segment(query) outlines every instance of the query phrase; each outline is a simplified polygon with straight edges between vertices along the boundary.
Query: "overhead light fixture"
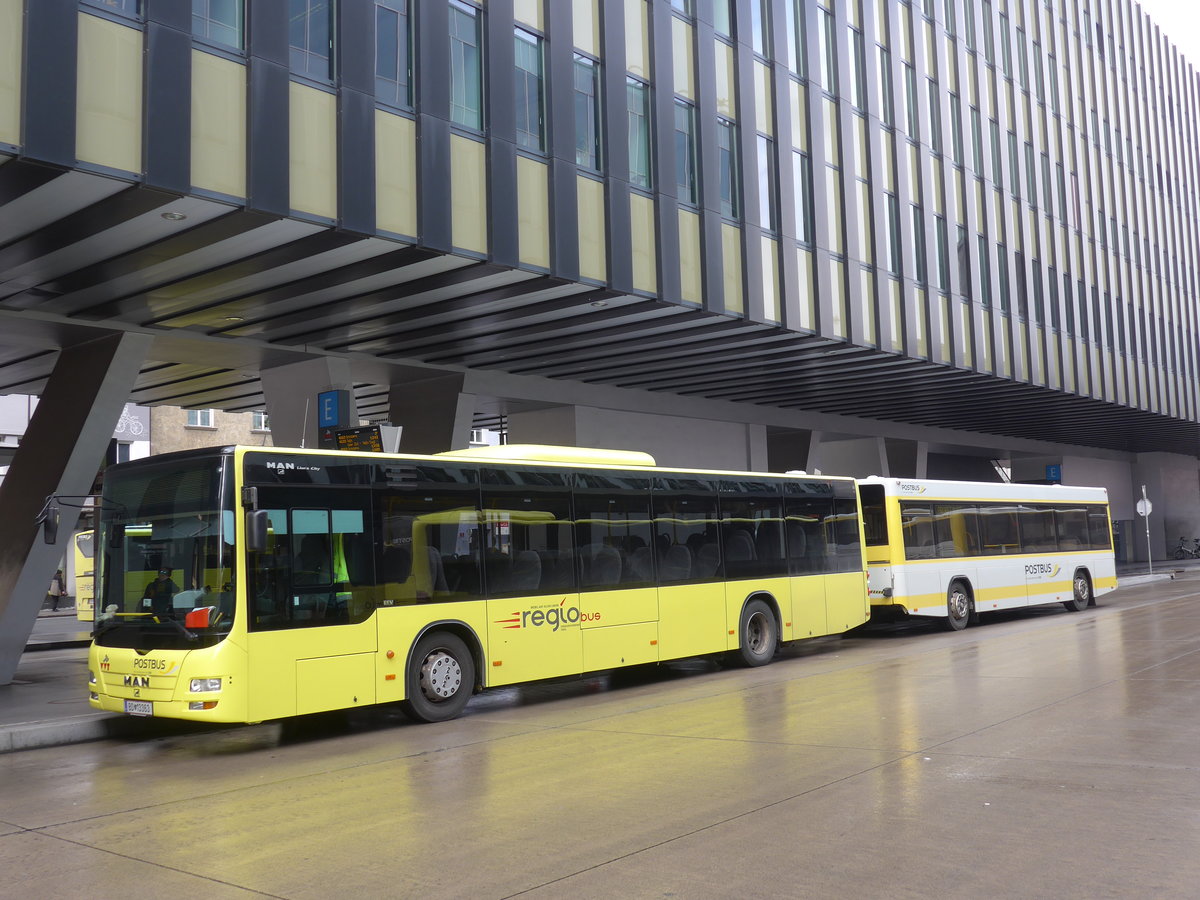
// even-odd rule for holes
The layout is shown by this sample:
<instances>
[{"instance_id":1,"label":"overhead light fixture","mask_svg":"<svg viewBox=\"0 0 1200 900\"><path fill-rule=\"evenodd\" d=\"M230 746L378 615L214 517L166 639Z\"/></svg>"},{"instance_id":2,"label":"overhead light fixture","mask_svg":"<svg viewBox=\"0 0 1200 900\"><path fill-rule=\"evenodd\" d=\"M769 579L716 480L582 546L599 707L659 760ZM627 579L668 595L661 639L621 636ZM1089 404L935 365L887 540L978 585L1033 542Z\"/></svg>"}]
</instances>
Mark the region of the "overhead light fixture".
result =
<instances>
[{"instance_id":1,"label":"overhead light fixture","mask_svg":"<svg viewBox=\"0 0 1200 900\"><path fill-rule=\"evenodd\" d=\"M596 308L604 308L608 306L607 301L603 300L595 300L590 303L591 307Z\"/></svg>"},{"instance_id":2,"label":"overhead light fixture","mask_svg":"<svg viewBox=\"0 0 1200 900\"><path fill-rule=\"evenodd\" d=\"M170 211L161 214L162 218L169 221L181 221L187 218L186 214Z\"/></svg>"},{"instance_id":3,"label":"overhead light fixture","mask_svg":"<svg viewBox=\"0 0 1200 900\"><path fill-rule=\"evenodd\" d=\"M231 315L223 317L223 321L230 322L240 322L244 320L244 317L239 316L235 315Z\"/></svg>"}]
</instances>

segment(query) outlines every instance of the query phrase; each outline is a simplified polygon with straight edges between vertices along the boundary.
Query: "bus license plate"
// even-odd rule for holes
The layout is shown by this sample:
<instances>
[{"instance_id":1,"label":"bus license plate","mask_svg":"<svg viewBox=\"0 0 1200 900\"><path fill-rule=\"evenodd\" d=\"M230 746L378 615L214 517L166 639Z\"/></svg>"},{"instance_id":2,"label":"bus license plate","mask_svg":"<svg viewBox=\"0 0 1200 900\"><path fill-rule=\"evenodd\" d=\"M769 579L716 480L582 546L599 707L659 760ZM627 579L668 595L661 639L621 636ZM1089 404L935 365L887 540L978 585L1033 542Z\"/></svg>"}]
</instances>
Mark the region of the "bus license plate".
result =
<instances>
[{"instance_id":1,"label":"bus license plate","mask_svg":"<svg viewBox=\"0 0 1200 900\"><path fill-rule=\"evenodd\" d=\"M124 710L127 714L137 716L153 716L152 702L139 700L127 700L124 701Z\"/></svg>"}]
</instances>

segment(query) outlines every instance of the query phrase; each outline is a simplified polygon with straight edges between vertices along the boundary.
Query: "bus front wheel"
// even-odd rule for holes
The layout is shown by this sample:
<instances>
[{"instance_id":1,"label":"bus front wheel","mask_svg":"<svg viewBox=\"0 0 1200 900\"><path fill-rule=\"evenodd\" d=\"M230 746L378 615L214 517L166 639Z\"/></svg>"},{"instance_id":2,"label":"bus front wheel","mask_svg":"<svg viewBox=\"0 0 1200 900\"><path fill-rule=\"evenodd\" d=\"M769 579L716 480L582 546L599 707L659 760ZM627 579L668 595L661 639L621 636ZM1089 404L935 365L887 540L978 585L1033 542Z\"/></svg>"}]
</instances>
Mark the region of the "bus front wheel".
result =
<instances>
[{"instance_id":1,"label":"bus front wheel","mask_svg":"<svg viewBox=\"0 0 1200 900\"><path fill-rule=\"evenodd\" d=\"M400 705L407 716L416 721L426 723L445 721L459 716L472 695L475 679L475 665L473 657L463 640L450 632L441 631L428 634L421 638L413 649L406 675L406 699Z\"/></svg>"},{"instance_id":2,"label":"bus front wheel","mask_svg":"<svg viewBox=\"0 0 1200 900\"><path fill-rule=\"evenodd\" d=\"M1073 586L1072 599L1063 603L1064 608L1068 611L1081 611L1088 607L1092 600L1091 584L1087 574L1084 570L1080 570L1075 573L1073 580Z\"/></svg>"},{"instance_id":3,"label":"bus front wheel","mask_svg":"<svg viewBox=\"0 0 1200 900\"><path fill-rule=\"evenodd\" d=\"M960 581L954 581L949 588L947 596L947 614L946 627L952 631L961 631L971 622L973 611L973 606L967 587Z\"/></svg>"},{"instance_id":4,"label":"bus front wheel","mask_svg":"<svg viewBox=\"0 0 1200 900\"><path fill-rule=\"evenodd\" d=\"M743 609L739 628L740 644L736 658L743 664L750 667L763 666L771 661L778 646L779 632L775 617L769 606L761 600L751 600Z\"/></svg>"}]
</instances>

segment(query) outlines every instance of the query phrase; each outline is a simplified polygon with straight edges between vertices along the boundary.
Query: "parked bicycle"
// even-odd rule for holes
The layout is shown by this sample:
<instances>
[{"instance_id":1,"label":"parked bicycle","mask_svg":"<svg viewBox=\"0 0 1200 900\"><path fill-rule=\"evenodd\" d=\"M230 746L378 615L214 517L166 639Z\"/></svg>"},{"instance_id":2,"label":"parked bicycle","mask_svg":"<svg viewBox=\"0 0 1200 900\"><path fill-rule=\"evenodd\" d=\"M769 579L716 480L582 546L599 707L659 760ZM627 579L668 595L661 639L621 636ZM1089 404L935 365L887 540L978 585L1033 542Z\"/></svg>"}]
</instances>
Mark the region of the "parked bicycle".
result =
<instances>
[{"instance_id":1,"label":"parked bicycle","mask_svg":"<svg viewBox=\"0 0 1200 900\"><path fill-rule=\"evenodd\" d=\"M1178 545L1173 551L1174 558L1178 560L1193 558L1200 558L1200 538L1194 538L1189 543L1188 539L1181 537Z\"/></svg>"}]
</instances>

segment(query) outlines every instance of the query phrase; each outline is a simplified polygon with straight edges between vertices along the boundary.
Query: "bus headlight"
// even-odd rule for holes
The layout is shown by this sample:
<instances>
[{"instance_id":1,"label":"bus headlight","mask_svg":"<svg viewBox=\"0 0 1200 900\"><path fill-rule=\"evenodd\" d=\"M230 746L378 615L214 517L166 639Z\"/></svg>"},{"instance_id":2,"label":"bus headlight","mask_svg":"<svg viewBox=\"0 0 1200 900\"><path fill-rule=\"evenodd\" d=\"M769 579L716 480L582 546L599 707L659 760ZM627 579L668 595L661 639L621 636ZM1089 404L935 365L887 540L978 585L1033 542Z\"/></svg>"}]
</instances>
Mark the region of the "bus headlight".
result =
<instances>
[{"instance_id":1,"label":"bus headlight","mask_svg":"<svg viewBox=\"0 0 1200 900\"><path fill-rule=\"evenodd\" d=\"M97 680L94 671L89 670L89 678L88 683L92 685L96 684Z\"/></svg>"},{"instance_id":2,"label":"bus headlight","mask_svg":"<svg viewBox=\"0 0 1200 900\"><path fill-rule=\"evenodd\" d=\"M221 678L193 678L190 682L190 692L216 692L221 690Z\"/></svg>"}]
</instances>

